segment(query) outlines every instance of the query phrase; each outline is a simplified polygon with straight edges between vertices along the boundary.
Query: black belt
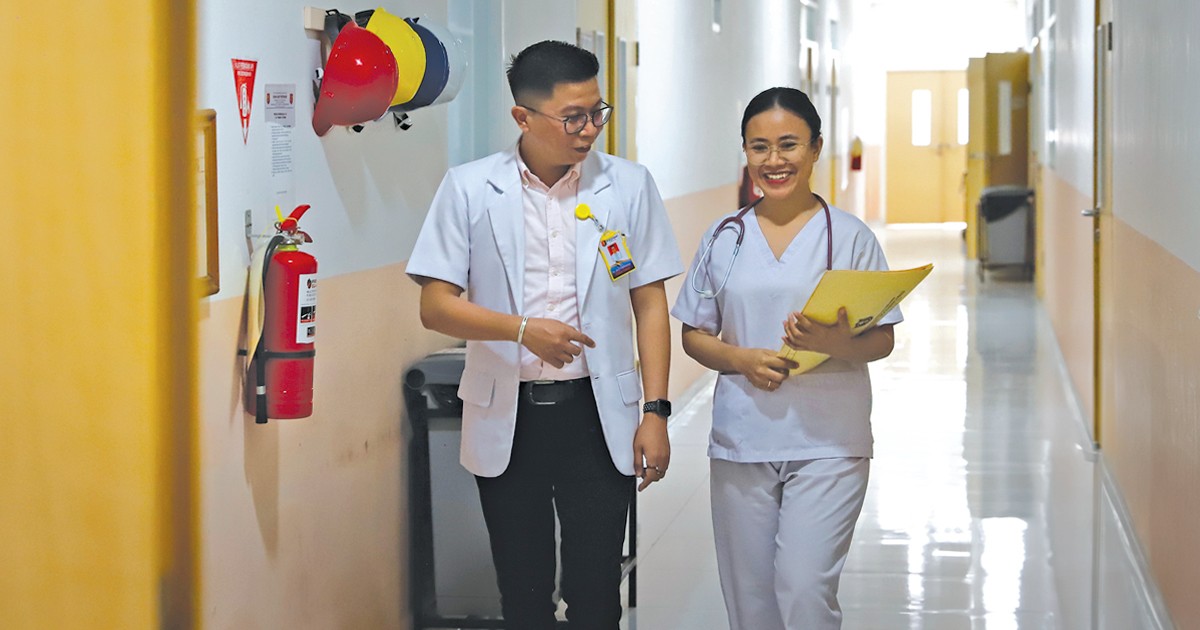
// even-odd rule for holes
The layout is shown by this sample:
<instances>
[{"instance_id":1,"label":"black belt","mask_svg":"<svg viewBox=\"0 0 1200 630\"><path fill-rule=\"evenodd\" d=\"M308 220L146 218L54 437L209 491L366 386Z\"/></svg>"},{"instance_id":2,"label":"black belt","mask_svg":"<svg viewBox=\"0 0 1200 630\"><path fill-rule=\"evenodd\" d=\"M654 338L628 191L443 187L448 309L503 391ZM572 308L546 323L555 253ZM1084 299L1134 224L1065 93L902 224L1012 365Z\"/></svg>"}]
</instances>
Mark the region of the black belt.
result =
<instances>
[{"instance_id":1,"label":"black belt","mask_svg":"<svg viewBox=\"0 0 1200 630\"><path fill-rule=\"evenodd\" d=\"M521 382L519 387L520 397L535 405L551 405L568 401L580 395L591 391L590 376L577 379L561 381L531 381Z\"/></svg>"}]
</instances>

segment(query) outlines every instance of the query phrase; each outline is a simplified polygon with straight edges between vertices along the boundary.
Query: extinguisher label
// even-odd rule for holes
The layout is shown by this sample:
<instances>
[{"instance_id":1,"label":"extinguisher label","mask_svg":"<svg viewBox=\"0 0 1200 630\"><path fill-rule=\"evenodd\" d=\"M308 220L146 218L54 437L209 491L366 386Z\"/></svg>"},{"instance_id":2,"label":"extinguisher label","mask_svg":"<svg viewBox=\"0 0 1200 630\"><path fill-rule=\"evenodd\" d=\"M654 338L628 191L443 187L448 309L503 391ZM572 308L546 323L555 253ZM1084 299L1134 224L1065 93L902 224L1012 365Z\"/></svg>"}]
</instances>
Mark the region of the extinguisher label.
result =
<instances>
[{"instance_id":1,"label":"extinguisher label","mask_svg":"<svg viewBox=\"0 0 1200 630\"><path fill-rule=\"evenodd\" d=\"M297 343L314 343L316 322L316 299L317 283L316 274L300 274L298 278L299 282L298 308L297 317Z\"/></svg>"}]
</instances>

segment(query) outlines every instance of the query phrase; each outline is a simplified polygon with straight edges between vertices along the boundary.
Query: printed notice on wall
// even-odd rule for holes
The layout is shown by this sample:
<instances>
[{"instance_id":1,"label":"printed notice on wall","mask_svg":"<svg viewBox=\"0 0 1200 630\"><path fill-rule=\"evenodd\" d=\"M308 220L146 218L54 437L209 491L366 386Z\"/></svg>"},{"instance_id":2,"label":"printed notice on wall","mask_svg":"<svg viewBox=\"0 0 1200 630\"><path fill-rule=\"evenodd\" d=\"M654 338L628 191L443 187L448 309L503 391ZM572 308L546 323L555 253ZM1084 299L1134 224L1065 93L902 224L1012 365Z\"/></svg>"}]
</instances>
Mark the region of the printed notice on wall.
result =
<instances>
[{"instance_id":1,"label":"printed notice on wall","mask_svg":"<svg viewBox=\"0 0 1200 630\"><path fill-rule=\"evenodd\" d=\"M271 173L272 191L282 205L290 206L293 183L294 162L293 157L293 145L294 127L272 124L269 126L271 135L270 139L271 153Z\"/></svg>"},{"instance_id":2,"label":"printed notice on wall","mask_svg":"<svg viewBox=\"0 0 1200 630\"><path fill-rule=\"evenodd\" d=\"M295 84L265 84L265 113L267 122L288 127L295 127L295 100L296 88Z\"/></svg>"}]
</instances>

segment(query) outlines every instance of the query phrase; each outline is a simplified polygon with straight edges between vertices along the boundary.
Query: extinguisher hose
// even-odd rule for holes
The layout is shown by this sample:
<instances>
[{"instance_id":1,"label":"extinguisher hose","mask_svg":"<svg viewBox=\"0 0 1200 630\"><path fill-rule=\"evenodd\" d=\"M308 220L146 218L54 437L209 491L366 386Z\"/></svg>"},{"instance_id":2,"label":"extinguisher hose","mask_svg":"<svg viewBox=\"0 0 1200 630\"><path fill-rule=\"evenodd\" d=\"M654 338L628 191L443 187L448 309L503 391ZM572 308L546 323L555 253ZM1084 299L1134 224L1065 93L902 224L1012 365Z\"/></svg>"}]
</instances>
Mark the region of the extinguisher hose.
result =
<instances>
[{"instance_id":1,"label":"extinguisher hose","mask_svg":"<svg viewBox=\"0 0 1200 630\"><path fill-rule=\"evenodd\" d=\"M255 420L256 424L267 424L267 411L266 382L265 365L268 358L263 346L266 335L262 334L259 339L252 356L256 372ZM261 280L262 285L265 289L267 282L267 276L274 251L287 240L281 235L275 235L268 243L265 250L263 270Z\"/></svg>"}]
</instances>

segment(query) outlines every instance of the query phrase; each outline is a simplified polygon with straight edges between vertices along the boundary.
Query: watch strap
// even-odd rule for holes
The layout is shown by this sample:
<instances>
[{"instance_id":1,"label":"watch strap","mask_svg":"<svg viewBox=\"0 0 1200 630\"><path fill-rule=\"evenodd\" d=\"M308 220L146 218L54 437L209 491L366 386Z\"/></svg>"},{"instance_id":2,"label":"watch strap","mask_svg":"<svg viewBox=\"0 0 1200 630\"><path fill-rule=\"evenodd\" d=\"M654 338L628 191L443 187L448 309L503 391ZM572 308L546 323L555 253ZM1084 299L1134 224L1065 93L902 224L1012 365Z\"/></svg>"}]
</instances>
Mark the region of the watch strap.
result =
<instances>
[{"instance_id":1,"label":"watch strap","mask_svg":"<svg viewBox=\"0 0 1200 630\"><path fill-rule=\"evenodd\" d=\"M671 414L671 404L668 400L662 399L656 399L658 400L648 401L643 405L643 413L654 413L663 417L664 418L668 418Z\"/></svg>"}]
</instances>

